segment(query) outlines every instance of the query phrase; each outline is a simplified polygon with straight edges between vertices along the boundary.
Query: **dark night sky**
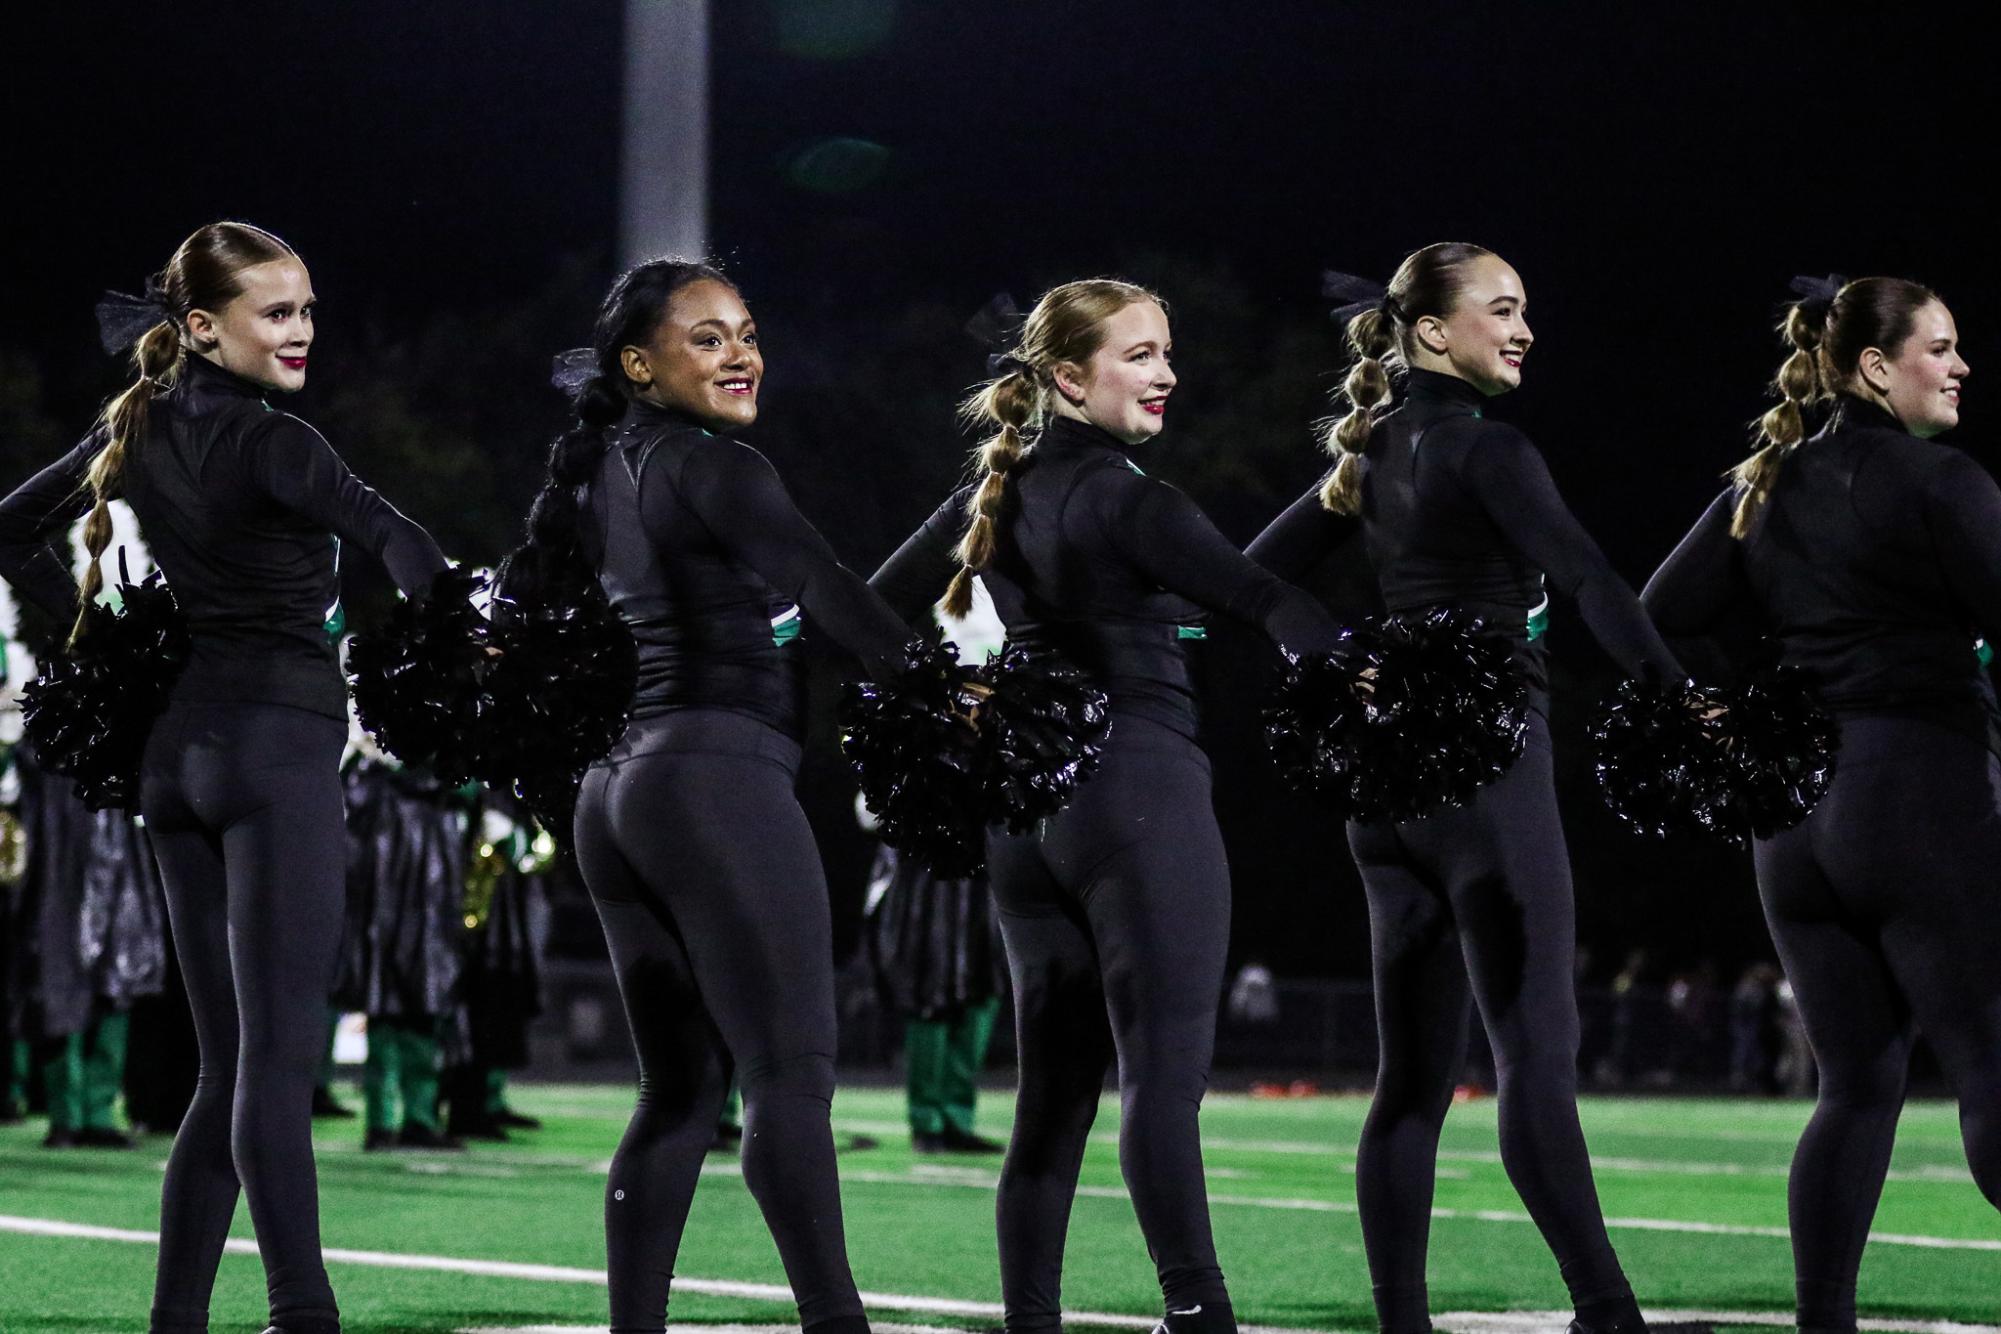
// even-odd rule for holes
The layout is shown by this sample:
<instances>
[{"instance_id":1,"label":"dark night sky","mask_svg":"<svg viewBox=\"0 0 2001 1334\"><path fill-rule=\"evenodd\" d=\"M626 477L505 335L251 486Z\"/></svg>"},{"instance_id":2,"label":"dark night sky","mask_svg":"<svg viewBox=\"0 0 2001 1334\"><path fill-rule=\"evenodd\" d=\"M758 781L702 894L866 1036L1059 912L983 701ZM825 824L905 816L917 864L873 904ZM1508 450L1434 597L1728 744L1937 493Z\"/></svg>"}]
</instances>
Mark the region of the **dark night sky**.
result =
<instances>
[{"instance_id":1,"label":"dark night sky","mask_svg":"<svg viewBox=\"0 0 2001 1334\"><path fill-rule=\"evenodd\" d=\"M812 414L830 378L872 377L843 391L943 403L977 372L977 356L952 348L911 366L871 357L871 343L911 309L968 313L1002 285L1027 298L1048 281L1112 270L1162 283L1188 364L1226 368L1205 382L1185 374L1168 460L1250 450L1254 487L1201 497L1239 539L1318 470L1305 433L1337 360L1331 336L1316 373L1276 386L1273 350L1320 319L1316 274L1327 265L1383 276L1413 245L1454 237L1495 247L1524 274L1539 341L1524 388L1499 410L1535 436L1576 509L1629 579L1641 581L1712 492L1778 359L1768 324L1790 274L1893 272L1933 282L1956 306L1974 375L1967 434L1982 438L1984 375L2001 343L1984 297L2001 286L1986 197L1995 118L1991 59L1944 11L1821 13L1826 7L1607 7L1555 4L1093 4L1048 0L976 5L896 0L715 0L713 235L774 337L771 414ZM328 319L394 330L444 311L492 310L555 281L565 262L605 265L614 217L620 19L615 4L531 0L433 6L351 0L312 6L70 6L11 21L5 56L8 310L0 351L30 358L47 380L47 410L80 424L110 381L88 323L99 290L136 284L192 226L220 214L251 218L290 238L311 260ZM1690 955L1713 917L1736 952L1758 948L1742 862L1725 854L1620 843L1572 802L1587 929L1610 950L1635 940L1618 896L1592 880L1628 872L1671 952ZM1239 839L1239 932L1299 967L1361 968L1354 904L1313 910L1314 929L1286 944L1277 928L1297 903L1263 890L1291 875L1307 897L1311 840L1274 826L1305 811L1276 797L1273 811L1225 813ZM880 474L856 447L841 487L801 499L852 562L865 567L929 507L956 465L957 440L941 412L910 427L939 441L918 477ZM1279 439L1246 443L1227 429L1247 395L1278 395ZM500 472L519 473L556 413L494 443ZM1191 313L1235 305L1226 348ZM1225 782L1259 784L1249 761L1218 757ZM859 496L870 522L845 532L839 519ZM1176 274L1224 294L1189 301ZM1558 651L1594 654L1573 627Z\"/></svg>"}]
</instances>

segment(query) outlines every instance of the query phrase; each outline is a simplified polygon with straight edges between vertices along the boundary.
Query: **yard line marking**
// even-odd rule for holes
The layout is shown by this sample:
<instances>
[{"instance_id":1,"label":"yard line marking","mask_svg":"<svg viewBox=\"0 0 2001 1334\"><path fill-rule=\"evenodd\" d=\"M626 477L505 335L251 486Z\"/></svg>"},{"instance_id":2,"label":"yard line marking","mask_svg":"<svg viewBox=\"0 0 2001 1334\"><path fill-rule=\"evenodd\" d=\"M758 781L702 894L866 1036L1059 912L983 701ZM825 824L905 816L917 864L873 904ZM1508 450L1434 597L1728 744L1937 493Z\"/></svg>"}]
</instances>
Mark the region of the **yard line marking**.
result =
<instances>
[{"instance_id":1,"label":"yard line marking","mask_svg":"<svg viewBox=\"0 0 2001 1334\"><path fill-rule=\"evenodd\" d=\"M1790 1233L1785 1226L1711 1223L1704 1221L1607 1217L1605 1226L1632 1230L1789 1239ZM1312 1198L1267 1197L1212 1193L1207 1197L1212 1205L1355 1215L1359 1211L1355 1203ZM844 1182L906 1186L931 1186L997 1190L998 1178L975 1179L969 1176L925 1176L844 1169L840 1175ZM2001 1252L2001 1240L1872 1232L1867 1240L1872 1244L1938 1249ZM1532 1223L1525 1212L1434 1207L1430 1215L1436 1219L1501 1223ZM1079 1197L1127 1199L1129 1194L1121 1187L1080 1185L1076 1192ZM741 1175L738 1165L704 1165L703 1175Z\"/></svg>"},{"instance_id":2,"label":"yard line marking","mask_svg":"<svg viewBox=\"0 0 2001 1334\"><path fill-rule=\"evenodd\" d=\"M1459 1312L1433 1316L1434 1327L1449 1334L1523 1334L1527 1331L1543 1331L1564 1326L1573 1317L1570 1312ZM1793 1328L1793 1313L1681 1309L1659 1310L1648 1309L1644 1313L1649 1323L1707 1323L1715 1325L1751 1325ZM1858 1321L1859 1329L1877 1334L1997 1334L2001 1326L1948 1321L1864 1318Z\"/></svg>"},{"instance_id":3,"label":"yard line marking","mask_svg":"<svg viewBox=\"0 0 2001 1334\"><path fill-rule=\"evenodd\" d=\"M1591 1161L1595 1171L1688 1176L1739 1176L1785 1178L1790 1170L1788 1163L1760 1164L1647 1158L1593 1154ZM1352 1173L1355 1147L1331 1142L1220 1136L1203 1133L1203 1149L1345 1159L1344 1169ZM1886 1180L1935 1184L1972 1185L1971 1172L1962 1165L1937 1164L1889 1171ZM853 1120L835 1117L835 1129L896 1139L909 1133L905 1124L891 1121ZM1440 1161L1500 1165L1502 1160L1497 1150L1443 1150L1436 1155ZM1799 1136L1777 1137L1750 1132L1717 1133L1713 1137L1794 1145ZM1119 1139L1115 1131L1097 1131L1090 1136L1091 1144L1116 1147ZM1697 1140L1707 1137L1706 1132L1676 1137Z\"/></svg>"},{"instance_id":4,"label":"yard line marking","mask_svg":"<svg viewBox=\"0 0 2001 1334\"><path fill-rule=\"evenodd\" d=\"M608 1281L603 1270L569 1266L397 1253L328 1247L322 1251L326 1262L377 1268L462 1274L472 1276L573 1284L604 1287ZM158 1246L158 1233L0 1214L0 1232L65 1239L94 1240ZM1000 1303L921 1295L861 1292L864 1305L877 1310L916 1312L996 1320L1004 1315ZM793 1293L785 1285L714 1279L690 1279L674 1277L672 1292L793 1303ZM1064 1322L1124 1329L1150 1330L1160 1322L1157 1316L1065 1311ZM233 1237L224 1244L226 1253L257 1256L255 1241ZM1239 1327L1250 1334L1315 1334L1319 1332L1247 1325Z\"/></svg>"},{"instance_id":5,"label":"yard line marking","mask_svg":"<svg viewBox=\"0 0 2001 1334\"><path fill-rule=\"evenodd\" d=\"M578 1267L329 1248L323 1253L328 1262L370 1267L597 1286L606 1284L603 1271ZM1569 1320L1571 1312L1461 1312L1436 1316L1433 1323L1450 1334L1512 1334L1561 1326ZM157 1245L157 1233L0 1214L0 1231L55 1238ZM1000 1304L949 1298L863 1292L862 1300L870 1308L980 1318L1000 1318ZM780 1284L675 1278L674 1292L790 1303L791 1290ZM1715 1324L1791 1326L1792 1316L1778 1313L1695 1310L1649 1310L1646 1318L1655 1323L1705 1321ZM1997 1334L2001 1326L1949 1321L1864 1319L1858 1325L1873 1334ZM1158 1317L1111 1313L1065 1312L1065 1321L1123 1329L1151 1329ZM602 1334L602 1326L548 1325L509 1329L468 1330L464 1334ZM944 1334L930 1327L883 1325L884 1334ZM254 1241L231 1238L224 1247L228 1253L255 1256ZM714 1334L763 1334L767 1327L759 1325L719 1326ZM1318 1332L1246 1325L1247 1334L1314 1334ZM1635 1220L1607 1220L1612 1227Z\"/></svg>"}]
</instances>

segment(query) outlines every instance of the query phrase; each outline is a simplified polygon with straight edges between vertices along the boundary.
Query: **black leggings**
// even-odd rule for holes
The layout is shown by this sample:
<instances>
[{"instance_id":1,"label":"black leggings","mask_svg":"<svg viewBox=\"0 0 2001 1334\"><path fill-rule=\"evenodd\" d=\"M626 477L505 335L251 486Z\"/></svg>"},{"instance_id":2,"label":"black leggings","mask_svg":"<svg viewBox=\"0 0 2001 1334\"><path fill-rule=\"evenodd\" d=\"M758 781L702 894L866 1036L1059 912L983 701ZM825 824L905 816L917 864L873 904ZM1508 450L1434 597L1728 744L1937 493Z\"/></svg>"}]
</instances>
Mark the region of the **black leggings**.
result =
<instances>
[{"instance_id":1,"label":"black leggings","mask_svg":"<svg viewBox=\"0 0 2001 1334\"><path fill-rule=\"evenodd\" d=\"M743 1095L743 1175L777 1244L805 1328L866 1329L847 1259L830 1116L836 1042L830 903L818 850L793 790L801 750L796 742L750 717L722 710L689 709L633 723L610 756L591 768L582 785L574 827L579 865L602 921L640 1064L637 1108L612 1164L605 1203L611 1321L614 1334L663 1331L673 1268L704 1154L712 1142L734 1068Z\"/></svg>"},{"instance_id":2,"label":"black leggings","mask_svg":"<svg viewBox=\"0 0 2001 1334\"><path fill-rule=\"evenodd\" d=\"M1497 1075L1500 1148L1505 1169L1552 1252L1578 1307L1630 1303L1630 1291L1606 1233L1575 1105L1579 1024L1573 977L1575 943L1572 880L1556 801L1547 721L1534 712L1525 753L1511 770L1464 807L1415 822L1349 825L1349 839L1363 879L1369 907L1379 1044L1378 1082L1358 1151L1357 1182L1360 1215L1381 1327L1392 1334L1428 1329L1425 1268L1439 1134L1466 1057L1471 1000L1477 1002L1493 1051Z\"/></svg>"},{"instance_id":3,"label":"black leggings","mask_svg":"<svg viewBox=\"0 0 2001 1334\"><path fill-rule=\"evenodd\" d=\"M1930 723L1894 718L1846 718L1834 785L1811 817L1796 829L1756 844L1757 875L1766 915L1819 1066L1817 1106L1794 1155L1789 1200L1801 1328L1854 1330L1856 1273L1887 1169L1906 1084L1914 1019L1929 1041L1958 1099L1965 1152L1985 1198L2001 1209L2001 984L1995 971L2001 956L2001 763L1979 741Z\"/></svg>"},{"instance_id":4,"label":"black leggings","mask_svg":"<svg viewBox=\"0 0 2001 1334\"><path fill-rule=\"evenodd\" d=\"M195 1095L175 1139L164 1179L160 1248L152 1323L154 1334L205 1332L215 1272L242 1185L266 1271L272 1323L290 1331L334 1330L338 1319L320 1248L315 1167L311 1142L311 1101L325 1042L326 1006L342 936L346 842L338 765L347 732L341 720L278 704L175 704L156 721L144 758L140 802L162 875L172 933L197 1032L201 1062Z\"/></svg>"},{"instance_id":5,"label":"black leggings","mask_svg":"<svg viewBox=\"0 0 2001 1334\"><path fill-rule=\"evenodd\" d=\"M1010 1331L1058 1329L1064 1241L1080 1165L1108 1065L1116 1055L1122 1104L1119 1160L1169 1308L1227 1308L1228 1296L1211 1237L1197 1115L1207 1084L1230 920L1229 872L1211 804L1209 763L1194 743L1155 723L1118 717L1100 770L1038 834L990 838L990 878L1013 981L1020 1065L1017 1107L997 1200L999 1251L1006 1324Z\"/></svg>"}]
</instances>

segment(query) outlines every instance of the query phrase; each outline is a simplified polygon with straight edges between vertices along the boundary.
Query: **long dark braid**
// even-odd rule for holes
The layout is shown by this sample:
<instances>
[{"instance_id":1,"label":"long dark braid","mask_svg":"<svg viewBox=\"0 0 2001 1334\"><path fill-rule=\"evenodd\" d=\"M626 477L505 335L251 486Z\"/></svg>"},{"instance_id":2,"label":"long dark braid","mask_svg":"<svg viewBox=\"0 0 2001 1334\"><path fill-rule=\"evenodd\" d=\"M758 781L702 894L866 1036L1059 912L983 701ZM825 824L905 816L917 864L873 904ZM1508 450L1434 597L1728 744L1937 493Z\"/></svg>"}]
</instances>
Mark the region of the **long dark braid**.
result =
<instances>
[{"instance_id":1,"label":"long dark braid","mask_svg":"<svg viewBox=\"0 0 2001 1334\"><path fill-rule=\"evenodd\" d=\"M576 394L573 422L551 445L546 480L528 513L526 541L507 558L505 584L510 598L538 590L547 596L585 587L597 577L585 558L581 543L581 488L591 479L607 446L607 431L624 416L633 392L620 360L624 347L646 345L656 333L672 295L692 283L709 279L735 287L721 270L711 263L664 258L645 262L624 273L609 291L594 322L591 342L595 371Z\"/></svg>"}]
</instances>

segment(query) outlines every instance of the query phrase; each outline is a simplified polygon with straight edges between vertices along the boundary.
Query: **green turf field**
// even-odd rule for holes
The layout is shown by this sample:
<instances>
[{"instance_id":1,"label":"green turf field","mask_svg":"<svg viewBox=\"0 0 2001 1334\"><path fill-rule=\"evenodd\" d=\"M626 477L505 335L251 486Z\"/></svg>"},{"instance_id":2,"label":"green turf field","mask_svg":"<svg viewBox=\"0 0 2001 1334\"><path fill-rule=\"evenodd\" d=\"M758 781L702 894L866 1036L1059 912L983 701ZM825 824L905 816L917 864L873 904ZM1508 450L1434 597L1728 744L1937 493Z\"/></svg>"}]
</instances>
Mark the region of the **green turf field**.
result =
<instances>
[{"instance_id":1,"label":"green turf field","mask_svg":"<svg viewBox=\"0 0 2001 1334\"><path fill-rule=\"evenodd\" d=\"M355 1123L319 1123L324 1239L348 1331L434 1331L603 1322L601 1206L605 1169L632 1099L623 1087L519 1086L515 1104L547 1121L545 1130L465 1154L362 1154ZM1803 1103L1590 1098L1583 1109L1612 1236L1647 1307L1782 1314L1791 1298L1783 1173L1806 1109ZM1332 1331L1373 1328L1353 1197L1353 1148L1366 1101L1348 1096L1267 1102L1217 1094L1203 1113L1216 1233L1241 1318L1248 1323ZM0 1331L10 1334L143 1331L155 1252L143 1240L49 1235L46 1220L144 1233L155 1227L165 1140L128 1154L39 1149L40 1123L0 1128ZM879 1320L931 1326L990 1326L998 1293L992 1227L994 1160L913 1157L899 1123L899 1093L850 1087L836 1101L851 1258ZM1905 1113L1892 1172L1861 1274L1865 1315L1905 1321L2001 1322L2001 1224L1967 1176L1951 1107L1916 1103ZM1430 1268L1435 1312L1553 1311L1565 1305L1555 1269L1498 1165L1492 1100L1457 1106L1446 1125ZM784 1323L790 1307L767 1292L784 1279L732 1157L711 1157L679 1264L678 1320ZM1158 1292L1116 1170L1116 1101L1106 1100L1070 1236L1065 1303L1077 1311L1142 1318L1158 1312ZM261 1329L263 1275L252 1254L225 1256L213 1311L216 1332ZM991 1095L982 1106L983 1129L1004 1134L1008 1101ZM250 1236L241 1208L235 1235Z\"/></svg>"}]
</instances>

